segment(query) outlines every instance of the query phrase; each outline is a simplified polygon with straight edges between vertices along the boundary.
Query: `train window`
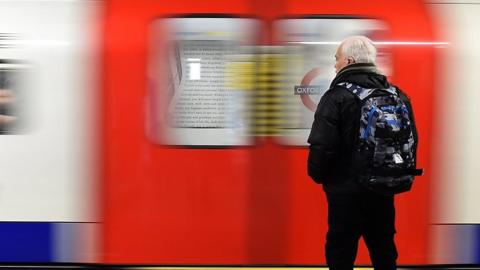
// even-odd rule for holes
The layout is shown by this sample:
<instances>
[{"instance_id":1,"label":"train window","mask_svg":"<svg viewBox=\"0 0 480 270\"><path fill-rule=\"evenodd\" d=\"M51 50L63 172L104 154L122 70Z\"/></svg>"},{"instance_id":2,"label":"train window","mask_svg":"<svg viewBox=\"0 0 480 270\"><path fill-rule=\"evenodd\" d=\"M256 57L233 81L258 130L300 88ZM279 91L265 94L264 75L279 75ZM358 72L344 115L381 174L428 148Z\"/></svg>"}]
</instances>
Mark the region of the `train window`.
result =
<instances>
[{"instance_id":1,"label":"train window","mask_svg":"<svg viewBox=\"0 0 480 270\"><path fill-rule=\"evenodd\" d=\"M24 88L26 72L28 72L28 65L21 61L6 59L0 59L0 135L21 133L25 126L26 121L25 116L25 107Z\"/></svg>"},{"instance_id":2,"label":"train window","mask_svg":"<svg viewBox=\"0 0 480 270\"><path fill-rule=\"evenodd\" d=\"M250 102L252 93L253 59L252 49L258 22L249 18L189 17L187 18L165 18L156 20L153 24L151 36L152 41L149 59L149 78L147 132L152 140L163 145L176 145L200 147L231 146L242 146L251 144Z\"/></svg>"},{"instance_id":3,"label":"train window","mask_svg":"<svg viewBox=\"0 0 480 270\"><path fill-rule=\"evenodd\" d=\"M369 37L374 41L383 40L388 32L388 27L381 20L368 19L333 17L314 17L310 18L302 18L282 19L275 22L274 28L283 46L285 56L282 65L289 68L281 68L283 81L281 98L278 99L281 104L282 111L280 115L279 139L281 144L296 146L307 146L307 140L313 120L314 112L319 101L328 88L335 75L334 65L335 61L334 57L336 49L342 40L349 36L356 35L364 35ZM377 45L378 52L377 57L377 64L388 76L392 71L390 54L385 46Z\"/></svg>"}]
</instances>

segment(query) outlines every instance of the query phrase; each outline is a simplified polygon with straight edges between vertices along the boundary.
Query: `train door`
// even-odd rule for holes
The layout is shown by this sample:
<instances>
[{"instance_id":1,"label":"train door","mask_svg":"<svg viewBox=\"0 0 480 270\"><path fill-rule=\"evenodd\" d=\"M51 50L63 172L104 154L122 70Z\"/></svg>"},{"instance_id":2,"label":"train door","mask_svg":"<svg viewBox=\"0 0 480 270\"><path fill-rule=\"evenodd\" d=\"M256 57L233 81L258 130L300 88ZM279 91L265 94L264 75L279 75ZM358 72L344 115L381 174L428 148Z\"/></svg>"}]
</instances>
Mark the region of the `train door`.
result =
<instances>
[{"instance_id":1,"label":"train door","mask_svg":"<svg viewBox=\"0 0 480 270\"><path fill-rule=\"evenodd\" d=\"M187 1L164 3L152 1L108 1L106 6L105 57L103 154L104 166L103 208L104 225L103 234L103 263L197 264L240 264L246 261L248 210L246 204L251 167L250 152L255 143L250 137L248 109L251 91L248 81L238 81L229 74L243 71L247 79L252 69L250 50L255 40L259 22L253 18L250 3L246 1Z\"/></svg>"},{"instance_id":2,"label":"train door","mask_svg":"<svg viewBox=\"0 0 480 270\"><path fill-rule=\"evenodd\" d=\"M295 84L327 85L333 77L334 50L341 40L350 35L366 35L376 42L379 49L379 64L391 81L404 89L411 98L415 110L420 139L418 155L418 166L426 168L426 174L418 178L412 191L396 197L397 218L396 222L397 236L396 240L400 255L398 264L421 264L428 263L429 216L430 154L432 102L433 92L433 45L427 41L433 40L432 24L421 1L386 2L378 1L357 2L353 1L329 1L315 2L286 0L285 5L285 15L278 22L278 41L288 47L294 57L291 61L296 64L303 73L292 75L290 99L294 100L293 89ZM280 143L286 146L285 154L290 160L289 190L290 202L288 225L288 264L312 264L325 263L323 245L327 228L326 216L326 201L318 190L306 176L305 167L307 149L296 149L291 146L304 142L309 126L301 121L313 116L307 112L320 96L316 95L297 96L291 108L296 109L298 115L293 117L292 129L287 129ZM368 255L363 244L356 263L361 264L369 263Z\"/></svg>"}]
</instances>

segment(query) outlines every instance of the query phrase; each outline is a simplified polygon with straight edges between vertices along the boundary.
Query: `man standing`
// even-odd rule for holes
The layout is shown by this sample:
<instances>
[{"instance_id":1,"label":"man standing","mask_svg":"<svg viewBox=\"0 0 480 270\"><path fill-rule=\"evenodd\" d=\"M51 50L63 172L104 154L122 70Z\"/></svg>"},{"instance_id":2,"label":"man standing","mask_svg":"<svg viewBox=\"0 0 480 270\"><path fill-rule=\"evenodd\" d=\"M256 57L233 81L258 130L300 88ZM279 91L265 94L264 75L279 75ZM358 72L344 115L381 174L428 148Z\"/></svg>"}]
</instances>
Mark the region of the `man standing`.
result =
<instances>
[{"instance_id":1,"label":"man standing","mask_svg":"<svg viewBox=\"0 0 480 270\"><path fill-rule=\"evenodd\" d=\"M332 270L340 270L352 269L356 257L359 238L363 237L368 249L373 266L377 270L385 270L396 269L397 251L394 240L395 228L395 211L393 194L383 195L368 189L358 181L359 175L358 167L354 163L354 156L358 145L362 104L358 97L353 92L348 90L347 86L355 85L361 89L392 89L387 79L375 66L376 49L371 40L363 36L354 36L343 41L338 48L335 55L336 62L335 67L337 74L318 106L309 138L310 150L308 158L308 173L315 182L323 184L323 188L327 195L328 207L328 229L326 245L326 257L328 266ZM415 153L417 137L409 100L400 90L393 88L397 95L406 105L410 111L407 116L415 141L413 148L413 157ZM403 162L400 155L394 159L395 163Z\"/></svg>"}]
</instances>

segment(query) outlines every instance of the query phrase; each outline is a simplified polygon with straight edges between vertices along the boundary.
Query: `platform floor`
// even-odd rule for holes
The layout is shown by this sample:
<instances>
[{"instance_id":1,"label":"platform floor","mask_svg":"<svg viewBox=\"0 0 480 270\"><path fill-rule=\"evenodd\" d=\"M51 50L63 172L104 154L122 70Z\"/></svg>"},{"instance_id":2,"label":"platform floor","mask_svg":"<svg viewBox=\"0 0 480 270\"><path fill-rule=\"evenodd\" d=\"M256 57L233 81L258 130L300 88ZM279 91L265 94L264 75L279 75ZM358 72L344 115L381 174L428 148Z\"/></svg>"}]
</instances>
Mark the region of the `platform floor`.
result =
<instances>
[{"instance_id":1,"label":"platform floor","mask_svg":"<svg viewBox=\"0 0 480 270\"><path fill-rule=\"evenodd\" d=\"M37 265L27 264L0 264L0 269L25 270L61 269L70 270L76 269L87 270L99 270L103 269L108 270L328 270L328 267L251 267L243 267L238 266L234 267L221 267L217 266L207 267L204 266L200 267L183 267L161 266L144 266L122 265L87 264L41 264ZM480 265L422 265L420 266L399 266L397 270L424 270L428 269L437 270L451 270L455 269L464 270L480 270ZM356 267L355 270L374 270L370 267Z\"/></svg>"}]
</instances>

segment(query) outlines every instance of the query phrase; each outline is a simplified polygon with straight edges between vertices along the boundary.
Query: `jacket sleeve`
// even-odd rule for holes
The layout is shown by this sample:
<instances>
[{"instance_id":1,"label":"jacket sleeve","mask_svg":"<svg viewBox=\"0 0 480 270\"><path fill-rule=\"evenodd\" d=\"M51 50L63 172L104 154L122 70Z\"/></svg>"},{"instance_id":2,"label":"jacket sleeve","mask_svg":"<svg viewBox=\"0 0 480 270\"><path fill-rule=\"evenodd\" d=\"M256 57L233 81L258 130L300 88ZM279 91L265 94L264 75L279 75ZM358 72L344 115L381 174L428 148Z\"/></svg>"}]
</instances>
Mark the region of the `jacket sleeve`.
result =
<instances>
[{"instance_id":1,"label":"jacket sleeve","mask_svg":"<svg viewBox=\"0 0 480 270\"><path fill-rule=\"evenodd\" d=\"M335 100L333 93L333 88L332 90L327 91L321 99L314 116L314 120L308 140L310 145L308 159L308 175L317 183L323 183L328 182L339 153L339 147L340 139L339 124L340 116L338 104Z\"/></svg>"}]
</instances>

